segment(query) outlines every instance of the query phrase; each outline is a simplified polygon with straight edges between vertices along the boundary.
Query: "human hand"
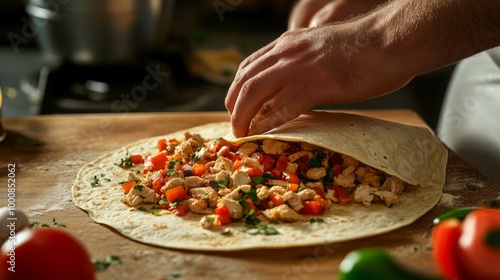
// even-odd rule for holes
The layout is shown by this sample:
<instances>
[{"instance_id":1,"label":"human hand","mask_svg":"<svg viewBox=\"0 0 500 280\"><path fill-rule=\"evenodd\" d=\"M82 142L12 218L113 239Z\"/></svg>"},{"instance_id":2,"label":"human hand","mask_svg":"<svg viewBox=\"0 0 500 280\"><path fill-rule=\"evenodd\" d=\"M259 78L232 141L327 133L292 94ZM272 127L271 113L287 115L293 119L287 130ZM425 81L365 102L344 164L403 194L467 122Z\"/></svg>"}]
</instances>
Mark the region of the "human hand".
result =
<instances>
[{"instance_id":1,"label":"human hand","mask_svg":"<svg viewBox=\"0 0 500 280\"><path fill-rule=\"evenodd\" d=\"M350 17L365 13L382 3L386 2L386 0L301 0L293 9L289 18L288 27L289 30L294 30L298 28L309 27L316 27L331 22L335 22L342 21Z\"/></svg>"},{"instance_id":2,"label":"human hand","mask_svg":"<svg viewBox=\"0 0 500 280\"><path fill-rule=\"evenodd\" d=\"M234 80L226 96L225 105L231 115L233 134L238 137L262 133L282 124L319 104L351 103L382 95L393 91L401 87L411 79L411 75L381 49L375 32L370 32L370 23L349 22L344 24L330 25L286 32L276 40L248 57L240 65Z\"/></svg>"}]
</instances>

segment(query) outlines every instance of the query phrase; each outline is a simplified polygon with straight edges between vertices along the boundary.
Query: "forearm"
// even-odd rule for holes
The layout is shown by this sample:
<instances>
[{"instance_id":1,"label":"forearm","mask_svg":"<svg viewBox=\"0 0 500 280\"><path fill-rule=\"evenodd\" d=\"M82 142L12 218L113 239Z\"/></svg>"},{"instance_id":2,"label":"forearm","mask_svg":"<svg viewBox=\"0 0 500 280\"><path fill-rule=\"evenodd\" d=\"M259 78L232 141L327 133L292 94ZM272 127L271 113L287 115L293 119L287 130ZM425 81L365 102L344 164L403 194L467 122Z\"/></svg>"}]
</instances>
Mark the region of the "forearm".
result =
<instances>
[{"instance_id":1,"label":"forearm","mask_svg":"<svg viewBox=\"0 0 500 280\"><path fill-rule=\"evenodd\" d=\"M364 19L365 24L370 24L371 31L376 34L377 41L383 52L398 64L403 66L412 75L423 73L458 61L472 55L491 48L500 45L500 1L496 0L395 0L378 9Z\"/></svg>"}]
</instances>

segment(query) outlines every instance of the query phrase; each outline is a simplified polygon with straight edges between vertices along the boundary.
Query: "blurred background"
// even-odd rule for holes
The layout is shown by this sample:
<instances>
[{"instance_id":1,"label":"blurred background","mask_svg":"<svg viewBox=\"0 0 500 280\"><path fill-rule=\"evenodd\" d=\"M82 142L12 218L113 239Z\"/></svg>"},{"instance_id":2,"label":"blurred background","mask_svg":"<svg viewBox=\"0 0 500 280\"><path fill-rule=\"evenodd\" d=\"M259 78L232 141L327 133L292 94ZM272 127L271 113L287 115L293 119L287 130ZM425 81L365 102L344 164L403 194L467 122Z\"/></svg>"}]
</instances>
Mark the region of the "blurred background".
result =
<instances>
[{"instance_id":1,"label":"blurred background","mask_svg":"<svg viewBox=\"0 0 500 280\"><path fill-rule=\"evenodd\" d=\"M44 114L147 112L180 111L224 111L224 98L238 64L245 57L276 38L286 30L288 17L295 0L210 0L206 1L144 0L1 0L0 5L0 81L3 93L3 117L24 116ZM430 126L435 128L442 101L453 66L417 77L406 86L394 94L357 104L317 107L323 109L370 109L407 108L418 112Z\"/></svg>"}]
</instances>

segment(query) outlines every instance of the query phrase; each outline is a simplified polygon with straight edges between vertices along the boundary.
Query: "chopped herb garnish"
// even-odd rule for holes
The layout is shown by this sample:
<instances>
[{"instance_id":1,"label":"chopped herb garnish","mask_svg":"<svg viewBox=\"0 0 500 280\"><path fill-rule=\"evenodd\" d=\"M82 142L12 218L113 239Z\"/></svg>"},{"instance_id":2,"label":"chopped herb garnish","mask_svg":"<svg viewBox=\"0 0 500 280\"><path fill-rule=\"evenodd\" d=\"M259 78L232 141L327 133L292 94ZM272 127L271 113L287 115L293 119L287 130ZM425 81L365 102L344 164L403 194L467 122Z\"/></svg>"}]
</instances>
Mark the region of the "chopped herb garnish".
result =
<instances>
[{"instance_id":1,"label":"chopped herb garnish","mask_svg":"<svg viewBox=\"0 0 500 280\"><path fill-rule=\"evenodd\" d=\"M354 192L354 188L350 187L347 187L346 189L348 194L352 194Z\"/></svg>"},{"instance_id":2,"label":"chopped herb garnish","mask_svg":"<svg viewBox=\"0 0 500 280\"><path fill-rule=\"evenodd\" d=\"M99 178L98 180L97 175L94 175L93 180L91 183L91 186L94 187L98 186L100 185Z\"/></svg>"},{"instance_id":3,"label":"chopped herb garnish","mask_svg":"<svg viewBox=\"0 0 500 280\"><path fill-rule=\"evenodd\" d=\"M211 216L205 216L206 220L209 222L214 222L215 220L215 218Z\"/></svg>"},{"instance_id":4,"label":"chopped herb garnish","mask_svg":"<svg viewBox=\"0 0 500 280\"><path fill-rule=\"evenodd\" d=\"M183 202L183 200L179 199L177 199L170 203L171 206L175 206L179 204L182 204Z\"/></svg>"},{"instance_id":5,"label":"chopped herb garnish","mask_svg":"<svg viewBox=\"0 0 500 280\"><path fill-rule=\"evenodd\" d=\"M105 261L94 261L93 264L95 270L98 271L103 271L107 269L110 265L118 264L122 264L123 263L121 259L117 256L116 256L111 255L106 257Z\"/></svg>"},{"instance_id":6,"label":"chopped herb garnish","mask_svg":"<svg viewBox=\"0 0 500 280\"><path fill-rule=\"evenodd\" d=\"M174 174L174 170L176 165L179 160L172 160L174 161L170 161L169 164L168 171L167 169L166 175L171 176L175 175Z\"/></svg>"},{"instance_id":7,"label":"chopped herb garnish","mask_svg":"<svg viewBox=\"0 0 500 280\"><path fill-rule=\"evenodd\" d=\"M153 209L151 213L156 216L159 216L160 214L160 210L158 209Z\"/></svg>"},{"instance_id":8,"label":"chopped herb garnish","mask_svg":"<svg viewBox=\"0 0 500 280\"><path fill-rule=\"evenodd\" d=\"M308 221L311 223L323 223L324 221L324 219L320 218L313 218Z\"/></svg>"},{"instance_id":9,"label":"chopped herb garnish","mask_svg":"<svg viewBox=\"0 0 500 280\"><path fill-rule=\"evenodd\" d=\"M54 217L52 220L52 224L42 223L36 221L32 221L30 224L30 227L49 227L53 226L62 227L66 227L66 225L62 223L56 222L56 220Z\"/></svg>"},{"instance_id":10,"label":"chopped herb garnish","mask_svg":"<svg viewBox=\"0 0 500 280\"><path fill-rule=\"evenodd\" d=\"M230 228L224 228L224 230L220 233L223 235L230 235L231 233L231 232Z\"/></svg>"},{"instance_id":11,"label":"chopped herb garnish","mask_svg":"<svg viewBox=\"0 0 500 280\"><path fill-rule=\"evenodd\" d=\"M138 210L142 211L147 212L147 208L143 206L141 206L137 208Z\"/></svg>"},{"instance_id":12,"label":"chopped herb garnish","mask_svg":"<svg viewBox=\"0 0 500 280\"><path fill-rule=\"evenodd\" d=\"M280 233L276 230L276 228L265 225L257 225L252 227L251 227L247 230L243 231L245 232L252 235L256 235L260 234L265 235L275 235Z\"/></svg>"},{"instance_id":13,"label":"chopped herb garnish","mask_svg":"<svg viewBox=\"0 0 500 280\"><path fill-rule=\"evenodd\" d=\"M132 188L139 190L137 191L142 191L144 188L144 186L142 185L137 185Z\"/></svg>"},{"instance_id":14,"label":"chopped herb garnish","mask_svg":"<svg viewBox=\"0 0 500 280\"><path fill-rule=\"evenodd\" d=\"M127 155L119 160L121 161L117 163L115 163L115 165L126 168L134 166L133 165L131 161L130 156L128 156L128 152L127 150Z\"/></svg>"},{"instance_id":15,"label":"chopped herb garnish","mask_svg":"<svg viewBox=\"0 0 500 280\"><path fill-rule=\"evenodd\" d=\"M144 195L139 195L139 196L143 201L146 197Z\"/></svg>"}]
</instances>

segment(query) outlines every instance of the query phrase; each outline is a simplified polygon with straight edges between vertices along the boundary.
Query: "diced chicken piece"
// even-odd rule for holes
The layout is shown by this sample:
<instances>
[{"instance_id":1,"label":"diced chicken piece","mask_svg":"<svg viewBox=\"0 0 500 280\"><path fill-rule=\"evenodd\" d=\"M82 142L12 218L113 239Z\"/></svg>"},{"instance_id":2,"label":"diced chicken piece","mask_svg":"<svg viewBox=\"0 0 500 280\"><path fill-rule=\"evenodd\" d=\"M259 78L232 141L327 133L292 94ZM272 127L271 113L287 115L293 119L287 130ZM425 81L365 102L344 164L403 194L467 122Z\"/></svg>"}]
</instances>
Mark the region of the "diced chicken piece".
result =
<instances>
[{"instance_id":1,"label":"diced chicken piece","mask_svg":"<svg viewBox=\"0 0 500 280\"><path fill-rule=\"evenodd\" d=\"M214 226L214 222L216 217L215 215L206 215L208 216L203 216L200 220L200 226L204 229L210 229Z\"/></svg>"},{"instance_id":2,"label":"diced chicken piece","mask_svg":"<svg viewBox=\"0 0 500 280\"><path fill-rule=\"evenodd\" d=\"M196 199L204 199L208 201L209 206L215 208L217 204L219 197L217 193L213 188L209 187L202 187L198 188L192 188L188 191L191 196Z\"/></svg>"},{"instance_id":3,"label":"diced chicken piece","mask_svg":"<svg viewBox=\"0 0 500 280\"><path fill-rule=\"evenodd\" d=\"M381 188L381 189L389 191L395 194L399 194L403 191L405 186L405 182L398 178L394 176L388 176L384 182Z\"/></svg>"},{"instance_id":4,"label":"diced chicken piece","mask_svg":"<svg viewBox=\"0 0 500 280\"><path fill-rule=\"evenodd\" d=\"M376 188L371 187L367 185L361 185L359 186L358 186L354 193L354 200L357 202L361 202L366 206L370 206L372 201L374 200L374 192L378 191L377 190Z\"/></svg>"},{"instance_id":5,"label":"diced chicken piece","mask_svg":"<svg viewBox=\"0 0 500 280\"><path fill-rule=\"evenodd\" d=\"M282 195L286 192L286 191L285 187L276 185L274 186L273 186L269 189L269 193L277 192L278 193Z\"/></svg>"},{"instance_id":6,"label":"diced chicken piece","mask_svg":"<svg viewBox=\"0 0 500 280\"><path fill-rule=\"evenodd\" d=\"M243 144L242 144L238 150L237 153L248 157L258 149L258 145L255 143L251 142L247 142Z\"/></svg>"},{"instance_id":7,"label":"diced chicken piece","mask_svg":"<svg viewBox=\"0 0 500 280\"><path fill-rule=\"evenodd\" d=\"M138 185L130 189L130 190L127 194L122 197L121 201L129 205L130 206L136 206L142 203L156 203L159 201L159 197L154 190L151 189L143 186L142 185Z\"/></svg>"},{"instance_id":8,"label":"diced chicken piece","mask_svg":"<svg viewBox=\"0 0 500 280\"><path fill-rule=\"evenodd\" d=\"M324 189L323 183L320 181L316 181L318 182L307 182L305 185L306 188L310 189L319 188Z\"/></svg>"},{"instance_id":9,"label":"diced chicken piece","mask_svg":"<svg viewBox=\"0 0 500 280\"><path fill-rule=\"evenodd\" d=\"M384 190L380 190L374 193L379 196L381 200L383 200L387 206L390 206L396 203L398 199L398 195L395 194L389 191Z\"/></svg>"},{"instance_id":10,"label":"diced chicken piece","mask_svg":"<svg viewBox=\"0 0 500 280\"><path fill-rule=\"evenodd\" d=\"M307 171L305 175L306 175L307 178L314 180L319 180L324 177L325 177L327 173L325 168L323 167L315 167L317 168L312 168Z\"/></svg>"},{"instance_id":11,"label":"diced chicken piece","mask_svg":"<svg viewBox=\"0 0 500 280\"><path fill-rule=\"evenodd\" d=\"M354 172L356 168L355 166L350 166L343 170L341 174L340 174L334 178L334 183L335 185L345 187L345 188L350 187L355 187L355 181L356 177Z\"/></svg>"},{"instance_id":12,"label":"diced chicken piece","mask_svg":"<svg viewBox=\"0 0 500 280\"><path fill-rule=\"evenodd\" d=\"M233 167L233 163L230 159L223 157L218 157L215 162L213 166L210 169L210 173L217 173L221 171L227 171L231 173L234 171Z\"/></svg>"},{"instance_id":13,"label":"diced chicken piece","mask_svg":"<svg viewBox=\"0 0 500 280\"><path fill-rule=\"evenodd\" d=\"M185 184L184 180L180 178L175 177L170 179L165 183L165 185L161 187L161 191L164 192L165 192L170 189L174 188L178 186L184 186Z\"/></svg>"},{"instance_id":14,"label":"diced chicken piece","mask_svg":"<svg viewBox=\"0 0 500 280\"><path fill-rule=\"evenodd\" d=\"M283 180L272 179L268 179L266 182L267 185L272 186L288 187L288 182Z\"/></svg>"},{"instance_id":15,"label":"diced chicken piece","mask_svg":"<svg viewBox=\"0 0 500 280\"><path fill-rule=\"evenodd\" d=\"M308 160L312 158L313 158L313 153L312 153L308 151L301 151L297 152L288 156L288 161L290 162L294 162L299 159L305 156Z\"/></svg>"},{"instance_id":16,"label":"diced chicken piece","mask_svg":"<svg viewBox=\"0 0 500 280\"><path fill-rule=\"evenodd\" d=\"M271 139L266 139L264 140L263 141L262 148L265 153L274 155L278 155L282 154L285 150L289 148L289 144L285 142L277 140Z\"/></svg>"},{"instance_id":17,"label":"diced chicken piece","mask_svg":"<svg viewBox=\"0 0 500 280\"><path fill-rule=\"evenodd\" d=\"M201 199L189 198L190 199L186 200L186 204L188 205L190 211L197 213L206 214L207 214L214 212L210 209L206 207L208 207L207 201L205 199Z\"/></svg>"},{"instance_id":18,"label":"diced chicken piece","mask_svg":"<svg viewBox=\"0 0 500 280\"><path fill-rule=\"evenodd\" d=\"M242 166L242 168L245 167L256 167L261 171L263 172L264 170L264 166L259 163L258 159L254 158L246 157L244 157L241 162Z\"/></svg>"},{"instance_id":19,"label":"diced chicken piece","mask_svg":"<svg viewBox=\"0 0 500 280\"><path fill-rule=\"evenodd\" d=\"M224 197L223 197L218 201L228 208L230 215L231 218L236 219L241 219L243 216L243 208L237 201Z\"/></svg>"},{"instance_id":20,"label":"diced chicken piece","mask_svg":"<svg viewBox=\"0 0 500 280\"><path fill-rule=\"evenodd\" d=\"M197 176L189 176L184 178L184 183L187 188L197 188L201 187L205 185L205 181L204 179Z\"/></svg>"},{"instance_id":21,"label":"diced chicken piece","mask_svg":"<svg viewBox=\"0 0 500 280\"><path fill-rule=\"evenodd\" d=\"M231 176L231 186L232 188L237 187L241 185L249 184L251 181L251 179L247 173L241 170L236 170Z\"/></svg>"},{"instance_id":22,"label":"diced chicken piece","mask_svg":"<svg viewBox=\"0 0 500 280\"><path fill-rule=\"evenodd\" d=\"M317 195L316 191L315 191L311 189L305 189L297 193L298 197L302 200L301 201L313 200L316 195Z\"/></svg>"},{"instance_id":23,"label":"diced chicken piece","mask_svg":"<svg viewBox=\"0 0 500 280\"><path fill-rule=\"evenodd\" d=\"M229 155L231 152L230 148L227 146L222 146L217 153L218 158L219 157L223 157Z\"/></svg>"},{"instance_id":24,"label":"diced chicken piece","mask_svg":"<svg viewBox=\"0 0 500 280\"><path fill-rule=\"evenodd\" d=\"M353 166L358 167L359 165L359 161L351 157L344 155L341 156L343 160L342 169L344 169L350 166Z\"/></svg>"},{"instance_id":25,"label":"diced chicken piece","mask_svg":"<svg viewBox=\"0 0 500 280\"><path fill-rule=\"evenodd\" d=\"M205 180L211 182L229 182L230 178L230 176L229 172L225 170L221 170L221 171L215 174L209 174L205 176Z\"/></svg>"},{"instance_id":26,"label":"diced chicken piece","mask_svg":"<svg viewBox=\"0 0 500 280\"><path fill-rule=\"evenodd\" d=\"M193 139L190 139L183 141L176 146L175 149L174 153L179 153L182 157L185 162L189 162L190 159L192 154L196 151L200 144Z\"/></svg>"},{"instance_id":27,"label":"diced chicken piece","mask_svg":"<svg viewBox=\"0 0 500 280\"><path fill-rule=\"evenodd\" d=\"M372 187L379 188L380 186L380 182L381 176L380 172L372 168L368 167L358 167L355 172L357 180L362 184L370 185Z\"/></svg>"},{"instance_id":28,"label":"diced chicken piece","mask_svg":"<svg viewBox=\"0 0 500 280\"><path fill-rule=\"evenodd\" d=\"M286 191L283 196L284 198L291 207L297 212L304 207L300 198L297 193L290 191Z\"/></svg>"},{"instance_id":29,"label":"diced chicken piece","mask_svg":"<svg viewBox=\"0 0 500 280\"><path fill-rule=\"evenodd\" d=\"M223 197L229 194L230 192L231 194L231 189L229 188L220 188L217 192L219 196L219 197Z\"/></svg>"},{"instance_id":30,"label":"diced chicken piece","mask_svg":"<svg viewBox=\"0 0 500 280\"><path fill-rule=\"evenodd\" d=\"M338 202L337 196L336 198L335 196L335 191L333 190L327 189L326 196L329 200L334 202Z\"/></svg>"},{"instance_id":31,"label":"diced chicken piece","mask_svg":"<svg viewBox=\"0 0 500 280\"><path fill-rule=\"evenodd\" d=\"M246 193L250 192L251 188L252 189L251 185L242 185L237 187L224 197L235 200L241 198L241 192Z\"/></svg>"},{"instance_id":32,"label":"diced chicken piece","mask_svg":"<svg viewBox=\"0 0 500 280\"><path fill-rule=\"evenodd\" d=\"M200 134L187 132L184 135L185 139L191 139L195 140L198 146L201 146L202 143L206 141L205 140Z\"/></svg>"},{"instance_id":33,"label":"diced chicken piece","mask_svg":"<svg viewBox=\"0 0 500 280\"><path fill-rule=\"evenodd\" d=\"M269 188L266 186L261 186L259 189L258 187L256 193L259 200L263 200L267 199L270 193Z\"/></svg>"},{"instance_id":34,"label":"diced chicken piece","mask_svg":"<svg viewBox=\"0 0 500 280\"><path fill-rule=\"evenodd\" d=\"M313 145L305 142L301 142L300 145L300 150L305 151L313 152L315 149Z\"/></svg>"},{"instance_id":35,"label":"diced chicken piece","mask_svg":"<svg viewBox=\"0 0 500 280\"><path fill-rule=\"evenodd\" d=\"M288 173L295 173L297 172L298 164L292 163L291 162L287 162L287 167L286 165L285 172Z\"/></svg>"},{"instance_id":36,"label":"diced chicken piece","mask_svg":"<svg viewBox=\"0 0 500 280\"><path fill-rule=\"evenodd\" d=\"M134 172L128 172L127 176L126 181L140 181L142 180L142 176L138 176L138 174Z\"/></svg>"},{"instance_id":37,"label":"diced chicken piece","mask_svg":"<svg viewBox=\"0 0 500 280\"><path fill-rule=\"evenodd\" d=\"M304 217L299 214L292 209L286 204L283 204L276 207L262 211L262 213L268 220L272 221L276 221L291 222L300 221L304 219Z\"/></svg>"},{"instance_id":38,"label":"diced chicken piece","mask_svg":"<svg viewBox=\"0 0 500 280\"><path fill-rule=\"evenodd\" d=\"M199 163L204 164L208 162L209 160L209 159L213 158L215 154L214 154L210 152L204 147L203 147L199 149L194 153L193 157L197 159L196 162Z\"/></svg>"}]
</instances>

